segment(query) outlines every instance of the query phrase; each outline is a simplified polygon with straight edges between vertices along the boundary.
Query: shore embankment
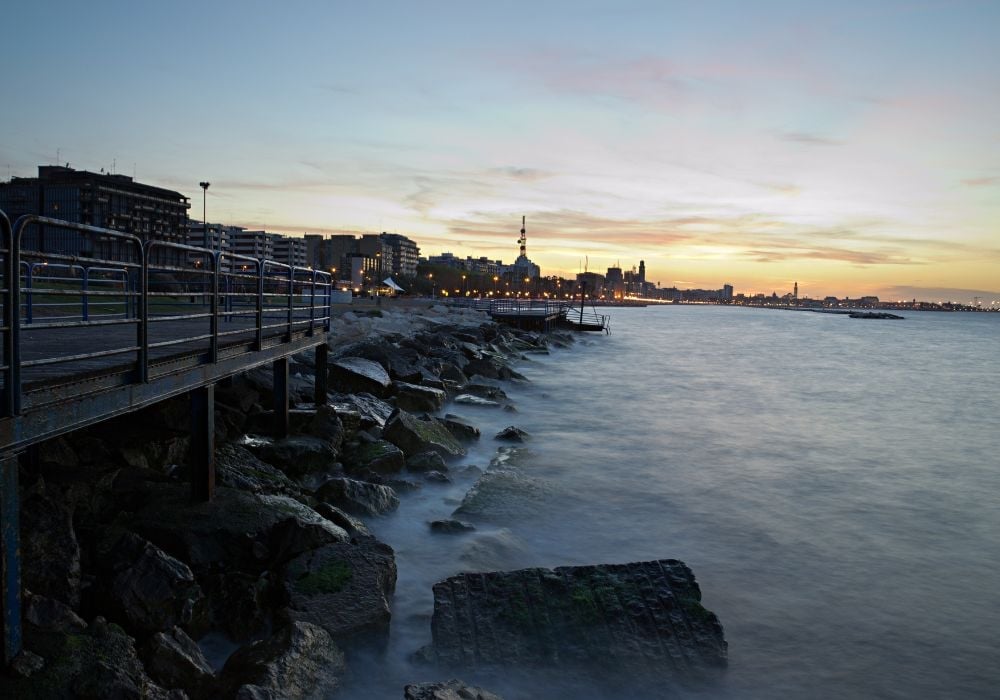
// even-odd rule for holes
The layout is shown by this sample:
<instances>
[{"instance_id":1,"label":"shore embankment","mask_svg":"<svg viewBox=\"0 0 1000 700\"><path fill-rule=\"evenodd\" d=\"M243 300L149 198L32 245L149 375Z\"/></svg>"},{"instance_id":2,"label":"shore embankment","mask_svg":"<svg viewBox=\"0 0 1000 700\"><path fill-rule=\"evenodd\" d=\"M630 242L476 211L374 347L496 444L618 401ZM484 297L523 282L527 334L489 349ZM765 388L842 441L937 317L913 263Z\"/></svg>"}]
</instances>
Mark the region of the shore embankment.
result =
<instances>
[{"instance_id":1,"label":"shore embankment","mask_svg":"<svg viewBox=\"0 0 1000 700\"><path fill-rule=\"evenodd\" d=\"M216 386L216 494L212 502L192 502L187 481L188 405L182 397L43 445L21 474L26 649L0 684L0 692L16 697L332 697L343 684L352 651L384 648L389 634L398 567L391 543L380 541L365 524L397 509L401 498L475 468L461 465L468 444L481 438L475 423L453 412L465 407L514 412L503 383L526 381L515 367L530 355L573 344L572 335L524 332L497 325L479 311L446 307L431 300L363 300L337 309L329 338L331 391L324 406L313 405L313 353L296 356L290 366L291 435L279 440L268 435L273 419L271 372L258 369ZM699 605L697 584L683 565L651 563L658 574L674 581L686 612L698 612L715 664L724 663L725 649L717 619ZM587 604L583 624L602 617L602 608L582 582L553 597L549 615L567 614L579 637L579 601ZM558 573L632 597L634 609L646 604L627 570ZM514 571L513 583L495 587L503 595L481 601L481 610L521 610L520 582L558 574ZM428 662L453 657L456 640L469 632L460 621L423 653ZM457 510L454 518L419 525L446 536L475 527ZM516 644L538 621L501 615L506 637ZM531 431L512 426L495 437L516 444ZM473 659L476 665L501 663L501 649L496 656ZM411 686L407 698L435 691Z\"/></svg>"}]
</instances>

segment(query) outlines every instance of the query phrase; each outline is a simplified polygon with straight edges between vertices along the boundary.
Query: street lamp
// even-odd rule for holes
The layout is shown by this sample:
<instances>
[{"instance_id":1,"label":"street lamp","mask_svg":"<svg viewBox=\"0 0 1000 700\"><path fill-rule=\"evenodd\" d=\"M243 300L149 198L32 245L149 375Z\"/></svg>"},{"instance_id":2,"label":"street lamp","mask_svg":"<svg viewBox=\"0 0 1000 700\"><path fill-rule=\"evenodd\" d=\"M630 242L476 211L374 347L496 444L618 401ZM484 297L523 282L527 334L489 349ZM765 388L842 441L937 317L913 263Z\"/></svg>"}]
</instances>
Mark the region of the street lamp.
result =
<instances>
[{"instance_id":1,"label":"street lamp","mask_svg":"<svg viewBox=\"0 0 1000 700\"><path fill-rule=\"evenodd\" d=\"M207 190L211 183L205 181L198 183L203 190L203 240L206 247L211 247L208 233L207 222L207 217L206 213L207 209Z\"/></svg>"}]
</instances>

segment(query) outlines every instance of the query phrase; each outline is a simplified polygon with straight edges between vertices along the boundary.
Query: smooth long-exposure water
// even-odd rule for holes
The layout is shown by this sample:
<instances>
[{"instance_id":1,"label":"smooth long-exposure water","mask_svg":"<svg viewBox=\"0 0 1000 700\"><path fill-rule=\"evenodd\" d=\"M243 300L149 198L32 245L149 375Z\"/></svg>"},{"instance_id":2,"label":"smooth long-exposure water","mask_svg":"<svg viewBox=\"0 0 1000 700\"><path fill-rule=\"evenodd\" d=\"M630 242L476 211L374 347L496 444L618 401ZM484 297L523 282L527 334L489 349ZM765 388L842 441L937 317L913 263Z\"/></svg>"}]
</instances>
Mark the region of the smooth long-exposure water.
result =
<instances>
[{"instance_id":1,"label":"smooth long-exposure water","mask_svg":"<svg viewBox=\"0 0 1000 700\"><path fill-rule=\"evenodd\" d=\"M682 558L698 576L705 606L719 614L729 643L730 666L720 682L700 691L698 697L995 697L1000 687L1000 407L1000 314L905 313L904 321L860 320L835 315L739 308L671 307L613 310L612 336L583 336L574 348L534 358L518 367L532 382L507 387L519 413L452 407L482 426L484 438L465 462L486 466L497 446L491 435L511 422L531 433L530 455L475 533L459 537L431 535L425 521L450 516L473 478L407 495L397 513L370 523L378 536L396 548L399 573L390 646L383 657L354 660L348 698L399 698L403 683L439 679L407 661L409 654L430 640L433 583L460 571ZM560 697L560 689L520 683L516 670L488 686L508 698Z\"/></svg>"}]
</instances>

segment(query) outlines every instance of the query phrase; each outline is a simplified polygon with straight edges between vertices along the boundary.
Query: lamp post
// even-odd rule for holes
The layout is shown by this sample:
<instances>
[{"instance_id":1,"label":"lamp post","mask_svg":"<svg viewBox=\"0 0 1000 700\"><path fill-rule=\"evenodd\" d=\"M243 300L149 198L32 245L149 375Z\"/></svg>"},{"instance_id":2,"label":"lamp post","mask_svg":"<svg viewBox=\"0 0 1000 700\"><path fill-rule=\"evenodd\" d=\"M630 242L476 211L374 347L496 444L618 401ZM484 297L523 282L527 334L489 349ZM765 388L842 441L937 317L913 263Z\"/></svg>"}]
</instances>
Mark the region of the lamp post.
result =
<instances>
[{"instance_id":1,"label":"lamp post","mask_svg":"<svg viewBox=\"0 0 1000 700\"><path fill-rule=\"evenodd\" d=\"M206 213L207 209L207 190L211 184L205 181L198 183L203 190L203 232L205 247L212 247L209 241L209 235L207 227L207 217Z\"/></svg>"}]
</instances>

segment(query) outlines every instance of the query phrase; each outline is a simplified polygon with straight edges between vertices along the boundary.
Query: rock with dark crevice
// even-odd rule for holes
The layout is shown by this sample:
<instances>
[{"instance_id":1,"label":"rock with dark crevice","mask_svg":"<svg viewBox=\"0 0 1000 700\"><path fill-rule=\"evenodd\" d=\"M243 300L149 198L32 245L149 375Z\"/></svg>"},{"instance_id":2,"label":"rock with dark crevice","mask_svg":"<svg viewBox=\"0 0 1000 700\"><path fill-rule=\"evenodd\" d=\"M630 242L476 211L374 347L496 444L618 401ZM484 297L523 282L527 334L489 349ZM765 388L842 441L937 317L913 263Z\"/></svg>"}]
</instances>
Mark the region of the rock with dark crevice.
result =
<instances>
[{"instance_id":1,"label":"rock with dark crevice","mask_svg":"<svg viewBox=\"0 0 1000 700\"><path fill-rule=\"evenodd\" d=\"M443 425L434 419L422 420L410 413L397 409L386 423L383 434L385 438L400 447L408 457L429 450L437 452L446 459L465 455L466 450Z\"/></svg>"},{"instance_id":2,"label":"rock with dark crevice","mask_svg":"<svg viewBox=\"0 0 1000 700\"><path fill-rule=\"evenodd\" d=\"M433 643L419 652L418 657L449 668L461 669L523 667L589 673L625 679L670 679L679 681L711 677L727 665L727 647L719 619L701 605L701 592L689 567L677 560L658 560L637 563L459 574L433 586L435 603L432 623Z\"/></svg>"},{"instance_id":3,"label":"rock with dark crevice","mask_svg":"<svg viewBox=\"0 0 1000 700\"><path fill-rule=\"evenodd\" d=\"M392 488L384 485L370 483L352 479L339 477L328 480L315 492L315 497L320 500L329 503L353 514L367 516L378 516L395 510L399 505L399 500Z\"/></svg>"},{"instance_id":4,"label":"rock with dark crevice","mask_svg":"<svg viewBox=\"0 0 1000 700\"><path fill-rule=\"evenodd\" d=\"M294 435L277 440L265 437L248 437L242 441L242 445L261 460L276 467L290 477L298 478L311 473L333 470L338 458L338 452L328 440L318 437L303 435Z\"/></svg>"},{"instance_id":5,"label":"rock with dark crevice","mask_svg":"<svg viewBox=\"0 0 1000 700\"><path fill-rule=\"evenodd\" d=\"M255 642L236 651L227 661L220 675L223 696L247 699L289 700L293 699L322 700L334 693L341 685L341 679L346 669L344 656L325 630L315 625L303 622L293 622L279 630L269 638Z\"/></svg>"},{"instance_id":6,"label":"rock with dark crevice","mask_svg":"<svg viewBox=\"0 0 1000 700\"><path fill-rule=\"evenodd\" d=\"M244 446L230 443L217 449L215 455L216 480L219 485L259 494L279 494L294 495L300 492L299 487L281 470L261 460Z\"/></svg>"},{"instance_id":7,"label":"rock with dark crevice","mask_svg":"<svg viewBox=\"0 0 1000 700\"><path fill-rule=\"evenodd\" d=\"M282 583L288 604L283 614L289 619L308 622L321 626L336 640L358 639L385 642L391 617L390 601L395 588L397 572L392 548L370 537L355 543L330 545L301 555L286 566Z\"/></svg>"},{"instance_id":8,"label":"rock with dark crevice","mask_svg":"<svg viewBox=\"0 0 1000 700\"><path fill-rule=\"evenodd\" d=\"M147 641L142 650L142 656L146 670L152 679L164 687L182 689L190 698L206 698L211 695L215 678L213 670L197 644L181 629L176 627L169 631L156 633Z\"/></svg>"},{"instance_id":9,"label":"rock with dark crevice","mask_svg":"<svg viewBox=\"0 0 1000 700\"><path fill-rule=\"evenodd\" d=\"M188 564L197 575L233 570L257 574L302 552L332 542L350 540L347 533L307 506L287 496L254 494L223 487L216 488L214 500L207 502L191 502L189 487L180 485L156 484L146 486L146 505L129 519L130 527L172 555Z\"/></svg>"},{"instance_id":10,"label":"rock with dark crevice","mask_svg":"<svg viewBox=\"0 0 1000 700\"><path fill-rule=\"evenodd\" d=\"M380 440L376 439L369 442L361 442L345 453L345 463L349 472L368 470L381 474L392 474L401 471L406 460L402 450L387 440Z\"/></svg>"},{"instance_id":11,"label":"rock with dark crevice","mask_svg":"<svg viewBox=\"0 0 1000 700\"><path fill-rule=\"evenodd\" d=\"M99 562L104 571L103 576L107 610L120 622L130 629L141 634L147 634L168 630L178 625L200 627L199 619L205 614L204 595L191 570L188 566L145 539L131 532L109 536L99 547Z\"/></svg>"},{"instance_id":12,"label":"rock with dark crevice","mask_svg":"<svg viewBox=\"0 0 1000 700\"><path fill-rule=\"evenodd\" d=\"M446 396L443 390L396 380L393 384L397 406L404 410L416 412L423 411L437 411L443 408Z\"/></svg>"},{"instance_id":13,"label":"rock with dark crevice","mask_svg":"<svg viewBox=\"0 0 1000 700\"><path fill-rule=\"evenodd\" d=\"M448 469L443 457L435 451L429 450L412 456L406 460L406 467L409 472L422 473L431 471L446 472Z\"/></svg>"},{"instance_id":14,"label":"rock with dark crevice","mask_svg":"<svg viewBox=\"0 0 1000 700\"><path fill-rule=\"evenodd\" d=\"M471 442L479 439L481 435L480 429L464 418L455 414L447 413L440 421L456 438L462 441Z\"/></svg>"},{"instance_id":15,"label":"rock with dark crevice","mask_svg":"<svg viewBox=\"0 0 1000 700\"><path fill-rule=\"evenodd\" d=\"M359 357L341 357L330 362L329 375L331 386L334 390L350 393L366 392L379 397L384 397L388 395L391 383L389 375L385 368L377 362Z\"/></svg>"}]
</instances>

